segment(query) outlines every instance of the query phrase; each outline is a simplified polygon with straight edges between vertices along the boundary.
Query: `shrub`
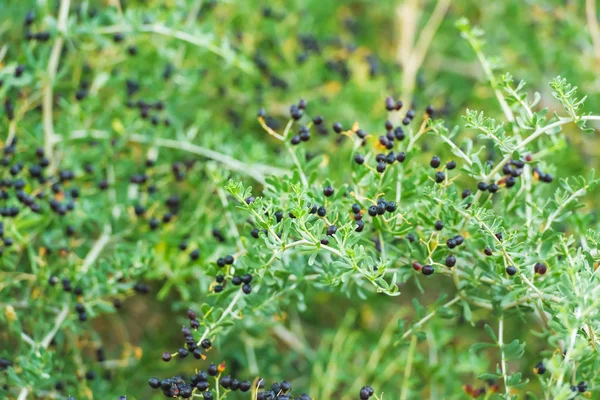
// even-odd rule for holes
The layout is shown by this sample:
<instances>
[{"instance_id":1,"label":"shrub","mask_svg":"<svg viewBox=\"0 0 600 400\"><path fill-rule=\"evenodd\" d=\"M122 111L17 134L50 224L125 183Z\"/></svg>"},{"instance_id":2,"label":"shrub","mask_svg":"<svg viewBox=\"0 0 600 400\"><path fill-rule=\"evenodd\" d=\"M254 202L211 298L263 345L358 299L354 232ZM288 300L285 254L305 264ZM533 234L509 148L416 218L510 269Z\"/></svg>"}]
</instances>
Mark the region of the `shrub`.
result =
<instances>
[{"instance_id":1,"label":"shrub","mask_svg":"<svg viewBox=\"0 0 600 400\"><path fill-rule=\"evenodd\" d=\"M319 399L348 398L538 398L569 399L597 392L598 278L598 223L593 208L598 181L574 139L588 141L600 116L589 111L587 99L565 78L558 76L539 92L531 92L487 55L482 34L444 0L435 3L413 45L401 42L402 83L393 83L394 62L339 40L330 43L312 35L290 36L303 9L345 15L353 7L329 4L253 9L240 5L195 2L189 9L171 4L93 6L60 0L56 7L8 5L1 26L8 26L7 45L0 47L0 93L5 131L0 186L0 275L1 394L8 398L186 398ZM455 97L471 106L461 115L430 95L452 89L456 81L445 75L441 89L419 89L418 74L436 32L444 38L462 36L477 60L488 85L481 99L463 88ZM359 2L353 6L369 20L386 19L390 5L374 11ZM417 11L409 0L397 9L400 20ZM350 17L347 31L368 43L370 33L357 34ZM308 89L327 81L320 94Z\"/></svg>"}]
</instances>

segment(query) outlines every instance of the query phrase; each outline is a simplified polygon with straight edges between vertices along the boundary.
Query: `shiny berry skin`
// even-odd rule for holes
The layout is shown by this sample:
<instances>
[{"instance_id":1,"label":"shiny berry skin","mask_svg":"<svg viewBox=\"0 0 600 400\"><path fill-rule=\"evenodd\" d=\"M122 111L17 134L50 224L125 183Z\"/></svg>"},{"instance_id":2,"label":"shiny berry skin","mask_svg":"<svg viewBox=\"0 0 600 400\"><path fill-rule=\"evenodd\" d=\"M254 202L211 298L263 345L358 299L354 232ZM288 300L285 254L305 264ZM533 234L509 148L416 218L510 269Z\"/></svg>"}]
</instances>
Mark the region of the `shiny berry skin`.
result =
<instances>
[{"instance_id":1,"label":"shiny berry skin","mask_svg":"<svg viewBox=\"0 0 600 400\"><path fill-rule=\"evenodd\" d=\"M430 265L424 265L421 271L423 275L428 276L433 274L434 272L434 267Z\"/></svg>"},{"instance_id":2,"label":"shiny berry skin","mask_svg":"<svg viewBox=\"0 0 600 400\"><path fill-rule=\"evenodd\" d=\"M445 174L441 171L439 171L435 174L434 178L437 183L440 183L444 182L445 178Z\"/></svg>"},{"instance_id":3,"label":"shiny berry skin","mask_svg":"<svg viewBox=\"0 0 600 400\"><path fill-rule=\"evenodd\" d=\"M443 229L443 225L442 221L437 220L434 225L434 228L438 231L442 230Z\"/></svg>"},{"instance_id":4,"label":"shiny berry skin","mask_svg":"<svg viewBox=\"0 0 600 400\"><path fill-rule=\"evenodd\" d=\"M171 354L167 352L164 352L162 355L162 360L165 362L169 362L171 359Z\"/></svg>"},{"instance_id":5,"label":"shiny berry skin","mask_svg":"<svg viewBox=\"0 0 600 400\"><path fill-rule=\"evenodd\" d=\"M382 173L384 172L386 168L386 164L383 162L379 162L376 168L377 172Z\"/></svg>"},{"instance_id":6,"label":"shiny berry skin","mask_svg":"<svg viewBox=\"0 0 600 400\"><path fill-rule=\"evenodd\" d=\"M327 236L330 236L334 235L337 231L337 227L334 225L330 225L327 229Z\"/></svg>"},{"instance_id":7,"label":"shiny berry skin","mask_svg":"<svg viewBox=\"0 0 600 400\"><path fill-rule=\"evenodd\" d=\"M154 389L158 389L161 385L161 383L158 378L154 377L150 379L149 380L148 382L150 387Z\"/></svg>"},{"instance_id":8,"label":"shiny berry skin","mask_svg":"<svg viewBox=\"0 0 600 400\"><path fill-rule=\"evenodd\" d=\"M497 192L499 188L497 184L493 183L488 186L488 191L491 193L495 193Z\"/></svg>"},{"instance_id":9,"label":"shiny berry skin","mask_svg":"<svg viewBox=\"0 0 600 400\"><path fill-rule=\"evenodd\" d=\"M377 206L370 206L368 210L368 214L373 217L377 216Z\"/></svg>"},{"instance_id":10,"label":"shiny berry skin","mask_svg":"<svg viewBox=\"0 0 600 400\"><path fill-rule=\"evenodd\" d=\"M397 162L402 163L406 158L406 154L403 152L401 152L397 154L396 158Z\"/></svg>"},{"instance_id":11,"label":"shiny berry skin","mask_svg":"<svg viewBox=\"0 0 600 400\"><path fill-rule=\"evenodd\" d=\"M250 294L252 290L252 286L249 284L245 284L242 286L242 290L244 294Z\"/></svg>"},{"instance_id":12,"label":"shiny berry skin","mask_svg":"<svg viewBox=\"0 0 600 400\"><path fill-rule=\"evenodd\" d=\"M534 267L534 272L538 274L543 275L547 272L547 268L545 264L537 262Z\"/></svg>"},{"instance_id":13,"label":"shiny berry skin","mask_svg":"<svg viewBox=\"0 0 600 400\"><path fill-rule=\"evenodd\" d=\"M393 98L391 97L386 97L385 102L385 106L387 111L394 111L395 109L395 102Z\"/></svg>"},{"instance_id":14,"label":"shiny berry skin","mask_svg":"<svg viewBox=\"0 0 600 400\"><path fill-rule=\"evenodd\" d=\"M342 124L338 122L336 122L333 124L333 128L334 132L338 133L338 134L342 132L343 130Z\"/></svg>"},{"instance_id":15,"label":"shiny berry skin","mask_svg":"<svg viewBox=\"0 0 600 400\"><path fill-rule=\"evenodd\" d=\"M544 366L543 362L539 362L534 368L534 372L539 375L543 375L546 371L546 367Z\"/></svg>"},{"instance_id":16,"label":"shiny berry skin","mask_svg":"<svg viewBox=\"0 0 600 400\"><path fill-rule=\"evenodd\" d=\"M330 186L326 186L323 190L323 194L327 197L329 197L333 195L334 193L334 189Z\"/></svg>"},{"instance_id":17,"label":"shiny berry skin","mask_svg":"<svg viewBox=\"0 0 600 400\"><path fill-rule=\"evenodd\" d=\"M449 239L447 242L447 247L451 249L455 248L457 245L456 241L454 240L456 239Z\"/></svg>"},{"instance_id":18,"label":"shiny berry skin","mask_svg":"<svg viewBox=\"0 0 600 400\"><path fill-rule=\"evenodd\" d=\"M452 170L456 168L457 165L455 161L450 161L446 163L446 167L448 170Z\"/></svg>"},{"instance_id":19,"label":"shiny berry skin","mask_svg":"<svg viewBox=\"0 0 600 400\"><path fill-rule=\"evenodd\" d=\"M464 199L471 195L471 191L468 189L464 189L461 194L461 198Z\"/></svg>"},{"instance_id":20,"label":"shiny berry skin","mask_svg":"<svg viewBox=\"0 0 600 400\"><path fill-rule=\"evenodd\" d=\"M487 247L484 250L484 254L488 256L494 255L493 254L493 252L491 248Z\"/></svg>"},{"instance_id":21,"label":"shiny berry skin","mask_svg":"<svg viewBox=\"0 0 600 400\"><path fill-rule=\"evenodd\" d=\"M488 185L484 182L479 182L477 186L479 191L484 191L488 190Z\"/></svg>"},{"instance_id":22,"label":"shiny berry skin","mask_svg":"<svg viewBox=\"0 0 600 400\"><path fill-rule=\"evenodd\" d=\"M314 126L315 125L320 125L323 121L323 117L321 116L315 116L312 121L313 121Z\"/></svg>"},{"instance_id":23,"label":"shiny berry skin","mask_svg":"<svg viewBox=\"0 0 600 400\"><path fill-rule=\"evenodd\" d=\"M510 276L514 276L517 272L517 271L516 267L512 266L508 266L506 269L506 273Z\"/></svg>"},{"instance_id":24,"label":"shiny berry skin","mask_svg":"<svg viewBox=\"0 0 600 400\"><path fill-rule=\"evenodd\" d=\"M216 364L210 364L207 370L208 375L212 376L216 376L218 373L218 369Z\"/></svg>"},{"instance_id":25,"label":"shiny berry skin","mask_svg":"<svg viewBox=\"0 0 600 400\"><path fill-rule=\"evenodd\" d=\"M251 389L251 385L250 381L246 380L242 381L241 381L239 385L239 390L242 392L246 392Z\"/></svg>"},{"instance_id":26,"label":"shiny berry skin","mask_svg":"<svg viewBox=\"0 0 600 400\"><path fill-rule=\"evenodd\" d=\"M356 154L354 157L354 160L357 164L362 165L365 161L364 157L360 154Z\"/></svg>"},{"instance_id":27,"label":"shiny berry skin","mask_svg":"<svg viewBox=\"0 0 600 400\"><path fill-rule=\"evenodd\" d=\"M405 133L401 126L399 126L395 128L393 132L396 140L401 141L405 139Z\"/></svg>"},{"instance_id":28,"label":"shiny berry skin","mask_svg":"<svg viewBox=\"0 0 600 400\"><path fill-rule=\"evenodd\" d=\"M396 211L397 207L396 203L393 201L386 203L385 210L386 208L386 211L391 213L392 212Z\"/></svg>"},{"instance_id":29,"label":"shiny berry skin","mask_svg":"<svg viewBox=\"0 0 600 400\"><path fill-rule=\"evenodd\" d=\"M455 266L457 261L455 257L456 256L450 255L446 258L445 263L445 265L449 268L451 268Z\"/></svg>"},{"instance_id":30,"label":"shiny berry skin","mask_svg":"<svg viewBox=\"0 0 600 400\"><path fill-rule=\"evenodd\" d=\"M439 167L441 162L439 157L437 156L433 156L430 162L430 166L433 168L437 168Z\"/></svg>"},{"instance_id":31,"label":"shiny berry skin","mask_svg":"<svg viewBox=\"0 0 600 400\"><path fill-rule=\"evenodd\" d=\"M300 136L296 135L294 135L290 140L291 144L294 145L298 145L301 141L301 140Z\"/></svg>"},{"instance_id":32,"label":"shiny berry skin","mask_svg":"<svg viewBox=\"0 0 600 400\"><path fill-rule=\"evenodd\" d=\"M364 221L360 220L358 220L357 222L356 220L356 225L357 225L355 229L356 232L362 232L364 229Z\"/></svg>"}]
</instances>

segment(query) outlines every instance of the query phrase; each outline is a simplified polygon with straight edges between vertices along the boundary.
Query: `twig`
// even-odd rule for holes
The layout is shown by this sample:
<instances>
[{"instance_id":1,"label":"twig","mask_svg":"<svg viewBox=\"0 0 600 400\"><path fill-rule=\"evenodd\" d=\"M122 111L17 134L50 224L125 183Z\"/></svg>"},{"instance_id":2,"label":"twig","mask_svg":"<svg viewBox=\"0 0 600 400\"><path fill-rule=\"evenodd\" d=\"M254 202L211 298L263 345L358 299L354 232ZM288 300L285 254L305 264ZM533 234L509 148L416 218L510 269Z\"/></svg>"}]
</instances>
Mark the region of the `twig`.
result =
<instances>
[{"instance_id":1,"label":"twig","mask_svg":"<svg viewBox=\"0 0 600 400\"><path fill-rule=\"evenodd\" d=\"M207 148L197 145L188 142L162 138L155 138L149 137L139 134L131 134L125 138L130 142L139 143L152 144L161 147L176 149L205 157L221 163L228 169L234 170L248 175L260 182L265 184L265 178L267 174L279 176L289 174L288 170L262 164L256 164L250 165L229 156ZM109 132L98 130L76 130L71 133L69 139L80 139L90 137L97 139L110 139Z\"/></svg>"},{"instance_id":2,"label":"twig","mask_svg":"<svg viewBox=\"0 0 600 400\"><path fill-rule=\"evenodd\" d=\"M109 241L111 233L111 228L110 224L104 224L103 232L86 256L82 265L81 271L83 274L87 273L89 269L97 259L103 249Z\"/></svg>"},{"instance_id":3,"label":"twig","mask_svg":"<svg viewBox=\"0 0 600 400\"><path fill-rule=\"evenodd\" d=\"M509 393L508 379L506 369L506 364L504 348L503 337L503 330L504 320L502 315L499 319L498 332L498 344L500 349L501 357L501 369L503 377L505 388L506 393Z\"/></svg>"},{"instance_id":4,"label":"twig","mask_svg":"<svg viewBox=\"0 0 600 400\"><path fill-rule=\"evenodd\" d=\"M409 386L408 383L412 370L412 364L415 350L417 342L417 337L413 336L411 340L406 362L400 398L400 400L406 400L408 397Z\"/></svg>"},{"instance_id":5,"label":"twig","mask_svg":"<svg viewBox=\"0 0 600 400\"><path fill-rule=\"evenodd\" d=\"M43 339L40 344L43 349L47 349L50 344L54 338L54 337L62 325L66 318L68 314L69 309L68 309L67 305L63 305L61 312L58 315L56 319L53 327Z\"/></svg>"},{"instance_id":6,"label":"twig","mask_svg":"<svg viewBox=\"0 0 600 400\"><path fill-rule=\"evenodd\" d=\"M44 148L45 155L52 163L53 145L55 141L55 135L53 121L53 87L56 76L61 53L64 43L64 36L66 33L70 3L70 0L61 0L60 4L57 27L59 33L54 43L49 59L47 70L48 79L43 90L43 104L42 108L43 114Z\"/></svg>"},{"instance_id":7,"label":"twig","mask_svg":"<svg viewBox=\"0 0 600 400\"><path fill-rule=\"evenodd\" d=\"M224 209L225 215L229 223L231 229L235 237L239 252L244 250L244 246L241 240L239 231L231 213L229 209L229 203L225 191L221 187L217 187L217 191L221 201Z\"/></svg>"},{"instance_id":8,"label":"twig","mask_svg":"<svg viewBox=\"0 0 600 400\"><path fill-rule=\"evenodd\" d=\"M203 334L199 340L196 346L200 346L202 341L206 338L212 329L213 329L230 314L232 310L241 297L242 291L240 290L232 299L230 303L226 309L225 309L220 317L214 324L210 324L205 330Z\"/></svg>"},{"instance_id":9,"label":"twig","mask_svg":"<svg viewBox=\"0 0 600 400\"><path fill-rule=\"evenodd\" d=\"M586 13L587 21L593 46L594 52L596 59L600 60L600 29L598 23L596 9L596 0L586 0Z\"/></svg>"}]
</instances>

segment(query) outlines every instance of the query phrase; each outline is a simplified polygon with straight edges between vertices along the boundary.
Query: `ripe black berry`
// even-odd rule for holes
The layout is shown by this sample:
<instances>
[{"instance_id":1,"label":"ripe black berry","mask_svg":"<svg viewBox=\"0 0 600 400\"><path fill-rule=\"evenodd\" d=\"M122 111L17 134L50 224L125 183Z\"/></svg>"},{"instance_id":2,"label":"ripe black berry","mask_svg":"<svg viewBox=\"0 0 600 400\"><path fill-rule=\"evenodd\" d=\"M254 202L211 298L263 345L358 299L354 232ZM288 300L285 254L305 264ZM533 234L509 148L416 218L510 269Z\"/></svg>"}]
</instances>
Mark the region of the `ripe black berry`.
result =
<instances>
[{"instance_id":1,"label":"ripe black berry","mask_svg":"<svg viewBox=\"0 0 600 400\"><path fill-rule=\"evenodd\" d=\"M162 360L166 362L169 362L171 359L171 354L168 352L164 352L162 355Z\"/></svg>"},{"instance_id":2,"label":"ripe black berry","mask_svg":"<svg viewBox=\"0 0 600 400\"><path fill-rule=\"evenodd\" d=\"M448 248L452 249L456 247L457 245L456 241L454 240L456 239L449 239L447 242L447 244Z\"/></svg>"},{"instance_id":3,"label":"ripe black berry","mask_svg":"<svg viewBox=\"0 0 600 400\"><path fill-rule=\"evenodd\" d=\"M373 217L375 217L377 214L377 206L370 206L368 210L368 214Z\"/></svg>"},{"instance_id":4,"label":"ripe black berry","mask_svg":"<svg viewBox=\"0 0 600 400\"><path fill-rule=\"evenodd\" d=\"M437 183L440 183L444 181L445 179L445 174L441 171L437 171L434 177L434 178Z\"/></svg>"},{"instance_id":5,"label":"ripe black berry","mask_svg":"<svg viewBox=\"0 0 600 400\"><path fill-rule=\"evenodd\" d=\"M151 388L156 389L160 387L160 382L158 378L154 377L150 379L149 380L148 382Z\"/></svg>"},{"instance_id":6,"label":"ripe black berry","mask_svg":"<svg viewBox=\"0 0 600 400\"><path fill-rule=\"evenodd\" d=\"M248 294L250 294L252 290L252 288L250 284L244 284L242 287L242 289L243 293Z\"/></svg>"},{"instance_id":7,"label":"ripe black berry","mask_svg":"<svg viewBox=\"0 0 600 400\"><path fill-rule=\"evenodd\" d=\"M430 265L424 265L421 270L422 274L427 276L433 274L434 272L434 267Z\"/></svg>"},{"instance_id":8,"label":"ripe black berry","mask_svg":"<svg viewBox=\"0 0 600 400\"><path fill-rule=\"evenodd\" d=\"M382 173L384 172L386 168L386 164L383 162L379 162L376 168L377 172Z\"/></svg>"},{"instance_id":9,"label":"ripe black berry","mask_svg":"<svg viewBox=\"0 0 600 400\"><path fill-rule=\"evenodd\" d=\"M534 267L534 272L538 274L543 275L547 272L547 268L545 264L537 262Z\"/></svg>"},{"instance_id":10,"label":"ripe black berry","mask_svg":"<svg viewBox=\"0 0 600 400\"><path fill-rule=\"evenodd\" d=\"M508 266L506 269L506 273L511 276L515 275L517 271L516 267L512 266Z\"/></svg>"},{"instance_id":11,"label":"ripe black berry","mask_svg":"<svg viewBox=\"0 0 600 400\"><path fill-rule=\"evenodd\" d=\"M392 212L396 211L397 207L396 203L393 201L386 203L385 208L387 212Z\"/></svg>"},{"instance_id":12,"label":"ripe black berry","mask_svg":"<svg viewBox=\"0 0 600 400\"><path fill-rule=\"evenodd\" d=\"M479 182L477 186L479 191L484 191L488 190L488 185L484 182Z\"/></svg>"},{"instance_id":13,"label":"ripe black berry","mask_svg":"<svg viewBox=\"0 0 600 400\"><path fill-rule=\"evenodd\" d=\"M201 347L207 350L211 348L212 344L212 342L208 339L203 339L201 343Z\"/></svg>"},{"instance_id":14,"label":"ripe black berry","mask_svg":"<svg viewBox=\"0 0 600 400\"><path fill-rule=\"evenodd\" d=\"M334 189L330 186L326 186L323 190L324 195L327 197L329 197L333 195L334 193Z\"/></svg>"},{"instance_id":15,"label":"ripe black berry","mask_svg":"<svg viewBox=\"0 0 600 400\"><path fill-rule=\"evenodd\" d=\"M337 231L337 227L334 225L330 225L327 229L327 235L330 236L334 235Z\"/></svg>"},{"instance_id":16,"label":"ripe black berry","mask_svg":"<svg viewBox=\"0 0 600 400\"><path fill-rule=\"evenodd\" d=\"M342 123L336 122L333 124L333 128L334 132L338 133L338 134L342 132L343 130L343 128L341 124Z\"/></svg>"},{"instance_id":17,"label":"ripe black berry","mask_svg":"<svg viewBox=\"0 0 600 400\"><path fill-rule=\"evenodd\" d=\"M216 376L218 374L218 370L217 365L213 364L210 364L207 370L208 375L212 376Z\"/></svg>"},{"instance_id":18,"label":"ripe black berry","mask_svg":"<svg viewBox=\"0 0 600 400\"><path fill-rule=\"evenodd\" d=\"M323 121L323 117L321 116L315 116L312 121L313 121L314 126L315 125L320 125Z\"/></svg>"},{"instance_id":19,"label":"ripe black berry","mask_svg":"<svg viewBox=\"0 0 600 400\"><path fill-rule=\"evenodd\" d=\"M497 184L493 183L488 186L488 191L491 193L495 193L497 192L499 188Z\"/></svg>"},{"instance_id":20,"label":"ripe black berry","mask_svg":"<svg viewBox=\"0 0 600 400\"><path fill-rule=\"evenodd\" d=\"M443 225L442 221L437 220L434 225L435 229L439 231L443 229Z\"/></svg>"},{"instance_id":21,"label":"ripe black berry","mask_svg":"<svg viewBox=\"0 0 600 400\"><path fill-rule=\"evenodd\" d=\"M446 167L448 170L452 170L456 168L457 165L455 161L450 161L446 163Z\"/></svg>"},{"instance_id":22,"label":"ripe black berry","mask_svg":"<svg viewBox=\"0 0 600 400\"><path fill-rule=\"evenodd\" d=\"M433 156L430 162L430 166L433 168L437 168L439 167L441 162L439 157L437 156Z\"/></svg>"},{"instance_id":23,"label":"ripe black berry","mask_svg":"<svg viewBox=\"0 0 600 400\"><path fill-rule=\"evenodd\" d=\"M354 160L357 164L361 165L363 164L365 160L363 156L359 154L357 154L354 156Z\"/></svg>"},{"instance_id":24,"label":"ripe black berry","mask_svg":"<svg viewBox=\"0 0 600 400\"><path fill-rule=\"evenodd\" d=\"M534 372L539 375L543 375L546 371L546 368L542 362L538 362L534 368Z\"/></svg>"},{"instance_id":25,"label":"ripe black berry","mask_svg":"<svg viewBox=\"0 0 600 400\"><path fill-rule=\"evenodd\" d=\"M446 258L445 263L445 265L450 268L454 267L457 261L455 257L456 256L450 255Z\"/></svg>"},{"instance_id":26,"label":"ripe black berry","mask_svg":"<svg viewBox=\"0 0 600 400\"><path fill-rule=\"evenodd\" d=\"M487 247L484 249L484 253L488 256L494 255L493 254L493 252L491 248Z\"/></svg>"}]
</instances>

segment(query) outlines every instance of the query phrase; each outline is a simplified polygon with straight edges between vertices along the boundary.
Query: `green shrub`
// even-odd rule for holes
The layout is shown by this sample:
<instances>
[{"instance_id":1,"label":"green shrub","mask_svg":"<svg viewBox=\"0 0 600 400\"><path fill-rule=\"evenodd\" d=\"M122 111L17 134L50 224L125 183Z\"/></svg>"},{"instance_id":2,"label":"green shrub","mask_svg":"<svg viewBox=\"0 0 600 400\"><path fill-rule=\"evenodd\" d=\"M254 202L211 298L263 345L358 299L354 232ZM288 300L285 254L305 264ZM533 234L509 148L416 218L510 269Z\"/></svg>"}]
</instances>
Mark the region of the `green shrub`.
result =
<instances>
[{"instance_id":1,"label":"green shrub","mask_svg":"<svg viewBox=\"0 0 600 400\"><path fill-rule=\"evenodd\" d=\"M497 398L564 399L598 395L597 357L599 236L595 207L598 116L595 81L600 45L594 1L578 5L456 1L345 2L235 2L195 1L27 2L9 0L0 13L0 87L3 154L0 169L0 396L12 399L162 398L341 399ZM489 44L470 20L487 29Z\"/></svg>"}]
</instances>

